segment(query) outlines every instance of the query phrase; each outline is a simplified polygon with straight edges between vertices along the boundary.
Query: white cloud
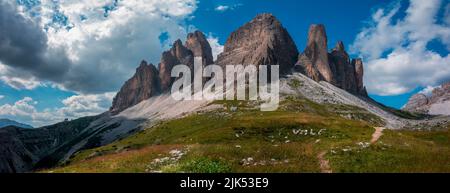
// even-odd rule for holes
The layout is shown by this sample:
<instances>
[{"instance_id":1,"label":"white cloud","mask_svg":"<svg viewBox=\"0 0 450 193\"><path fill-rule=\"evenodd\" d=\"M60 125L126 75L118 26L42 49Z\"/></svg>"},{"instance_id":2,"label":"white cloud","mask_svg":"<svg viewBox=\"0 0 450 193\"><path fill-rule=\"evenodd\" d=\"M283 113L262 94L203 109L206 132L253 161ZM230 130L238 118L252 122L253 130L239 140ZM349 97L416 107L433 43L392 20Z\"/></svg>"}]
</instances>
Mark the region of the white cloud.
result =
<instances>
[{"instance_id":1,"label":"white cloud","mask_svg":"<svg viewBox=\"0 0 450 193\"><path fill-rule=\"evenodd\" d=\"M49 50L60 50L62 55L67 55L69 62L58 62L58 69L62 69L60 73L36 73L43 68L32 69L28 68L14 68L14 64L4 63L11 68L6 72L0 73L1 80L15 88L28 89L36 88L39 82L50 81L60 87L80 93L99 93L116 91L126 79L130 77L142 59L155 63L159 62L160 55L167 45L162 45L158 38L160 34L166 32L169 38L166 42L172 42L179 38L184 40L190 27L185 23L197 7L197 0L146 0L120 1L116 4L111 1L95 1L89 0L67 1L41 0L41 4L32 13L39 12L38 16L29 14L29 10L22 7L18 9L26 18L38 24L42 31L46 31L46 40ZM53 53L45 53L44 57L51 57ZM20 74L28 74L31 76L20 76ZM105 7L111 7L106 12Z\"/></svg>"},{"instance_id":2,"label":"white cloud","mask_svg":"<svg viewBox=\"0 0 450 193\"><path fill-rule=\"evenodd\" d=\"M219 41L218 37L213 37L212 34L209 34L207 38L208 41L212 49L212 52L214 60L216 60L218 55L223 52L224 48L224 46L219 43Z\"/></svg>"},{"instance_id":3,"label":"white cloud","mask_svg":"<svg viewBox=\"0 0 450 193\"><path fill-rule=\"evenodd\" d=\"M108 110L115 93L104 93L106 94L88 95L76 95L63 100L62 103L64 106L60 108L48 108L41 111L37 110L36 105L39 103L28 96L12 104L7 104L0 106L0 116L36 126L40 126L47 125L63 121L65 119L73 119L81 117L97 115Z\"/></svg>"},{"instance_id":4,"label":"white cloud","mask_svg":"<svg viewBox=\"0 0 450 193\"><path fill-rule=\"evenodd\" d=\"M402 94L412 90L420 86L424 87L436 85L450 79L450 57L448 54L450 47L450 28L447 23L442 24L438 23L438 13L441 8L448 7L448 4L444 5L441 0L430 0L426 1L418 0L411 0L404 18L397 19L400 8L400 4L395 4L389 8L380 9L373 14L371 25L360 32L351 48L352 52L363 57L366 63L365 81L367 85L369 92L382 95L391 95ZM442 56L438 53L428 49L427 46L431 41L437 41L447 47L447 54Z\"/></svg>"},{"instance_id":5,"label":"white cloud","mask_svg":"<svg viewBox=\"0 0 450 193\"><path fill-rule=\"evenodd\" d=\"M236 4L232 5L220 5L214 8L216 9L213 10L220 12L224 12L229 10L233 10L243 5L241 4Z\"/></svg>"},{"instance_id":6,"label":"white cloud","mask_svg":"<svg viewBox=\"0 0 450 193\"><path fill-rule=\"evenodd\" d=\"M80 117L89 115L93 115L104 112L110 107L112 100L115 95L114 91L109 93L101 94L93 95L95 94L87 95L76 95L68 98L62 101L65 106L59 110L63 115L70 117Z\"/></svg>"},{"instance_id":7,"label":"white cloud","mask_svg":"<svg viewBox=\"0 0 450 193\"><path fill-rule=\"evenodd\" d=\"M38 109L33 99L28 97L11 104L0 105L0 116L37 126L46 125L62 121L66 118L72 119L85 116L95 115L106 111L110 107L113 97L125 80L131 77L142 58L157 65L162 52L177 39L185 39L188 32L196 28L185 23L197 8L197 0L144 0L120 1L116 4L112 4L113 1L94 1L90 0L68 1L40 0L41 4L32 9L32 15L30 10L22 6L16 7L23 18L37 26L37 30L33 29L27 30L40 35L44 33L44 47L50 50L60 50L60 54L64 55L69 61L57 63L62 73L50 73L43 76L29 68L20 68L5 61L0 61L0 80L16 89L33 89L43 86L52 86L63 90L72 91L79 94L61 101L63 107L57 108ZM213 49L215 56L223 50L223 46L219 44L218 39L211 36L209 40ZM168 39L163 42L159 40L159 35L166 32ZM47 53L43 50L45 57L50 57L54 53ZM105 12L104 7L111 7L109 12ZM38 66L37 70L44 69ZM35 38L37 42L39 38Z\"/></svg>"},{"instance_id":8,"label":"white cloud","mask_svg":"<svg viewBox=\"0 0 450 193\"><path fill-rule=\"evenodd\" d=\"M0 115L7 115L19 117L26 116L35 111L35 109L33 105L37 104L33 99L29 97L26 97L21 100L18 101L11 105L9 104L7 104L0 106Z\"/></svg>"},{"instance_id":9,"label":"white cloud","mask_svg":"<svg viewBox=\"0 0 450 193\"><path fill-rule=\"evenodd\" d=\"M231 7L224 5L220 5L216 7L215 10L218 11L223 12L229 9Z\"/></svg>"},{"instance_id":10,"label":"white cloud","mask_svg":"<svg viewBox=\"0 0 450 193\"><path fill-rule=\"evenodd\" d=\"M42 83L29 73L23 72L18 71L12 68L5 65L0 62L0 81L2 81L13 88L20 90L22 89L26 89L30 90L42 85Z\"/></svg>"}]
</instances>

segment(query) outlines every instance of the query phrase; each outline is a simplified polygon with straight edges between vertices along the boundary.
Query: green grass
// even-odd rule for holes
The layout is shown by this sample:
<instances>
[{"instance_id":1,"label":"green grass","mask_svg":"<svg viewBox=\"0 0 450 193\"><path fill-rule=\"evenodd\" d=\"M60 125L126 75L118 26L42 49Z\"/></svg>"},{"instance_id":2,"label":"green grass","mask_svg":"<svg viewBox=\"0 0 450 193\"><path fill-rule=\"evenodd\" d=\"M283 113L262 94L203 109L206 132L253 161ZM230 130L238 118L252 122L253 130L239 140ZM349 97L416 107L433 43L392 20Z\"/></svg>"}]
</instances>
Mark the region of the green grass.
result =
<instances>
[{"instance_id":1,"label":"green grass","mask_svg":"<svg viewBox=\"0 0 450 193\"><path fill-rule=\"evenodd\" d=\"M252 108L251 102L235 101L218 101L213 104L223 104L225 109L207 113L191 115L180 119L168 121L142 131L124 139L102 147L82 151L74 155L68 164L41 172L180 172L212 173L233 172L321 172L317 155L326 150L326 158L330 160L330 166L334 172L450 172L449 130L429 132L407 131L387 131L376 144L363 148L358 143L369 142L374 131L373 127L382 123L377 118L361 109L349 106L330 105L326 107L301 98L291 98L284 101L278 111L270 112L261 112ZM174 157L169 153L174 150L186 152L175 160L165 159ZM339 115L345 111L361 117L353 116L351 120ZM232 111L230 107L237 107L238 111ZM166 160L154 164L155 160ZM344 152L343 149L352 149Z\"/></svg>"},{"instance_id":2,"label":"green grass","mask_svg":"<svg viewBox=\"0 0 450 193\"><path fill-rule=\"evenodd\" d=\"M430 116L432 115L428 115L419 113L410 112L402 110L394 109L396 108L389 107L385 105L380 103L373 100L371 101L377 103L380 107L386 111L387 111L399 117L407 119L419 120L432 117Z\"/></svg>"},{"instance_id":3,"label":"green grass","mask_svg":"<svg viewBox=\"0 0 450 193\"><path fill-rule=\"evenodd\" d=\"M196 173L226 173L231 171L231 167L230 166L226 161L218 159L213 159L202 157L194 159L184 163L180 168L183 172L184 171Z\"/></svg>"},{"instance_id":4,"label":"green grass","mask_svg":"<svg viewBox=\"0 0 450 193\"><path fill-rule=\"evenodd\" d=\"M335 149L337 153L329 155L332 165L336 172L400 172L404 173L413 172L450 172L450 158L449 131L431 132L409 131L385 131L379 142L367 148L358 148L354 146L354 150L345 152Z\"/></svg>"}]
</instances>

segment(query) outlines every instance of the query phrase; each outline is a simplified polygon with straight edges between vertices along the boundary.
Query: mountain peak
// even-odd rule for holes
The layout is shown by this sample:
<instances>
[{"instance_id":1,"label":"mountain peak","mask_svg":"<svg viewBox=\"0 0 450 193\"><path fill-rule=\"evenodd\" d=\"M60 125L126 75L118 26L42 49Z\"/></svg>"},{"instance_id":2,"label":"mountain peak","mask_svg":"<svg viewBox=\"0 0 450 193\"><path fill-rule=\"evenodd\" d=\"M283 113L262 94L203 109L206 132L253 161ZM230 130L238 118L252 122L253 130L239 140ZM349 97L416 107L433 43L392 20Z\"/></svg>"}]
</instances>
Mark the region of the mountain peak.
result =
<instances>
[{"instance_id":1,"label":"mountain peak","mask_svg":"<svg viewBox=\"0 0 450 193\"><path fill-rule=\"evenodd\" d=\"M363 96L367 96L367 94L363 84L363 64L361 59L357 59L351 60L345 49L344 43L342 41L338 41L331 53L328 53L327 38L326 30L324 24L314 24L310 26L308 36L307 45L303 53L300 55L297 63L295 69L301 72L316 81L326 81L336 86L355 94Z\"/></svg>"},{"instance_id":2,"label":"mountain peak","mask_svg":"<svg viewBox=\"0 0 450 193\"><path fill-rule=\"evenodd\" d=\"M338 51L342 52L345 51L345 47L343 42L342 41L338 41L336 44L335 49L334 47L333 51Z\"/></svg>"},{"instance_id":3,"label":"mountain peak","mask_svg":"<svg viewBox=\"0 0 450 193\"><path fill-rule=\"evenodd\" d=\"M280 73L284 74L289 73L297 60L298 52L296 45L287 31L273 15L265 13L257 15L254 19L240 27L229 36L224 46L224 52L219 55L216 63L222 66L229 65L235 65L239 64L246 65L280 65Z\"/></svg>"},{"instance_id":4,"label":"mountain peak","mask_svg":"<svg viewBox=\"0 0 450 193\"><path fill-rule=\"evenodd\" d=\"M160 94L169 90L171 85L174 80L171 76L172 68L176 65L183 64L193 68L194 58L195 56L202 57L205 65L211 64L213 63L212 50L204 34L200 31L196 31L188 34L185 46L180 39L177 39L169 50L162 53L161 59L157 69L153 64L148 64L146 60L142 60L133 77L126 81L114 99L113 104L110 110L111 114L117 114L126 109L154 96Z\"/></svg>"},{"instance_id":5,"label":"mountain peak","mask_svg":"<svg viewBox=\"0 0 450 193\"><path fill-rule=\"evenodd\" d=\"M195 58L196 57L202 57L203 59L203 64L206 65L212 64L214 62L213 60L212 49L204 34L200 31L196 31L188 34L187 39L185 44L187 48L193 52Z\"/></svg>"},{"instance_id":6,"label":"mountain peak","mask_svg":"<svg viewBox=\"0 0 450 193\"><path fill-rule=\"evenodd\" d=\"M278 21L276 17L272 14L270 13L262 13L257 15L255 15L257 16L250 21L250 22L261 21Z\"/></svg>"},{"instance_id":7,"label":"mountain peak","mask_svg":"<svg viewBox=\"0 0 450 193\"><path fill-rule=\"evenodd\" d=\"M318 48L322 48L327 47L328 39L325 27L323 24L312 24L309 29L308 34L307 48L311 48L315 45L319 46L318 47Z\"/></svg>"},{"instance_id":8,"label":"mountain peak","mask_svg":"<svg viewBox=\"0 0 450 193\"><path fill-rule=\"evenodd\" d=\"M173 47L176 48L182 46L183 46L183 44L181 40L179 39L178 39L173 43Z\"/></svg>"},{"instance_id":9,"label":"mountain peak","mask_svg":"<svg viewBox=\"0 0 450 193\"><path fill-rule=\"evenodd\" d=\"M113 104L109 111L113 114L116 114L131 106L135 105L142 101L151 97L159 93L160 91L158 72L153 64L148 64L144 59L136 70L136 72L122 87L113 100Z\"/></svg>"},{"instance_id":10,"label":"mountain peak","mask_svg":"<svg viewBox=\"0 0 450 193\"><path fill-rule=\"evenodd\" d=\"M332 70L329 64L328 52L327 41L327 35L325 30L325 26L322 24L312 24L309 29L307 45L303 54L311 60L312 64L317 70L320 76L316 81L324 80L333 84L335 81Z\"/></svg>"},{"instance_id":11,"label":"mountain peak","mask_svg":"<svg viewBox=\"0 0 450 193\"><path fill-rule=\"evenodd\" d=\"M0 117L0 128L8 127L9 126L13 126L26 129L32 129L33 127L29 125L17 122L18 121L14 121L9 119L1 119Z\"/></svg>"},{"instance_id":12,"label":"mountain peak","mask_svg":"<svg viewBox=\"0 0 450 193\"><path fill-rule=\"evenodd\" d=\"M146 60L142 60L139 66L136 70L138 71L139 69L144 68L148 66L148 62Z\"/></svg>"}]
</instances>

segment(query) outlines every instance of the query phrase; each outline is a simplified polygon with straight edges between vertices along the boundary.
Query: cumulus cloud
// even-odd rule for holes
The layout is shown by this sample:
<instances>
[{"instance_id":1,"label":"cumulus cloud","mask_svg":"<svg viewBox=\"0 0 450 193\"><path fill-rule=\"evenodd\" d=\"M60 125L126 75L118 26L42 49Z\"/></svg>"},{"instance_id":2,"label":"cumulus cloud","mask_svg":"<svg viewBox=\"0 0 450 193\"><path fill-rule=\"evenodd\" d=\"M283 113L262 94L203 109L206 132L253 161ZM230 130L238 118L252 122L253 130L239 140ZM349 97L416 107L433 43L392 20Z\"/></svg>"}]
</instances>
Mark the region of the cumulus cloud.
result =
<instances>
[{"instance_id":1,"label":"cumulus cloud","mask_svg":"<svg viewBox=\"0 0 450 193\"><path fill-rule=\"evenodd\" d=\"M172 42L176 39L185 37L189 28L185 22L196 9L197 0L174 0L94 1L89 0L67 1L42 0L37 3L25 3L31 1L17 1L19 5L14 2L4 2L0 4L0 62L0 80L16 88L23 88L28 89L36 87L43 81L49 81L63 88L80 93L103 93L117 90L126 79L130 77L140 60L144 59L156 63L166 45L162 45L158 38L161 33L167 33L169 38L168 42Z\"/></svg>"},{"instance_id":2,"label":"cumulus cloud","mask_svg":"<svg viewBox=\"0 0 450 193\"><path fill-rule=\"evenodd\" d=\"M0 106L0 116L8 118L9 117L11 117L15 119L15 120L27 117L32 115L36 110L34 106L35 104L36 106L37 102L33 101L33 99L29 97L26 97L18 101L13 104L7 104Z\"/></svg>"},{"instance_id":3,"label":"cumulus cloud","mask_svg":"<svg viewBox=\"0 0 450 193\"><path fill-rule=\"evenodd\" d=\"M36 106L38 102L29 97L25 97L22 99L17 101L13 104L5 104L0 107L0 116L3 117L30 124L36 126L42 126L63 121L65 119L73 119L86 116L91 116L99 114L108 110L115 93L106 93L103 94L76 95L65 99L62 101L63 107L59 108L48 108L41 111L37 110Z\"/></svg>"},{"instance_id":4,"label":"cumulus cloud","mask_svg":"<svg viewBox=\"0 0 450 193\"><path fill-rule=\"evenodd\" d=\"M47 36L37 23L25 17L16 11L15 6L3 0L0 4L0 61L4 64L0 64L0 79L16 88L33 88L37 85L32 85L28 79L22 75L17 71L25 71L29 75L36 77L45 77L49 80L56 81L61 80L62 75L68 71L62 64L66 64L70 61L65 57L65 52L63 48L59 49L50 47L47 43ZM4 67L7 65L14 68Z\"/></svg>"},{"instance_id":5,"label":"cumulus cloud","mask_svg":"<svg viewBox=\"0 0 450 193\"><path fill-rule=\"evenodd\" d=\"M211 34L209 34L207 38L207 40L209 43L212 49L213 59L216 60L218 55L223 52L224 48L224 46L219 43L219 41L218 37L215 37Z\"/></svg>"},{"instance_id":6,"label":"cumulus cloud","mask_svg":"<svg viewBox=\"0 0 450 193\"><path fill-rule=\"evenodd\" d=\"M22 70L13 68L9 66L2 64L0 60L0 81L2 81L13 88L20 90L21 89L33 89L39 86L43 85L40 81L29 72L26 72Z\"/></svg>"},{"instance_id":7,"label":"cumulus cloud","mask_svg":"<svg viewBox=\"0 0 450 193\"><path fill-rule=\"evenodd\" d=\"M80 117L94 115L107 111L111 104L113 97L124 81L131 77L142 58L157 65L162 52L170 47L172 42L178 39L184 40L188 32L196 28L187 24L193 13L197 8L198 0L147 0L119 1L112 0L104 1L81 0L75 1L34 0L32 1L0 1L0 80L10 86L17 89L33 89L43 86L52 86L78 94L59 102L59 108L52 107L41 109L36 107L37 101L31 98L26 97L13 103L0 106L0 116L37 126L59 122L67 118L72 119ZM223 50L217 39L211 36L210 42L216 55ZM163 36L164 42L159 38Z\"/></svg>"},{"instance_id":8,"label":"cumulus cloud","mask_svg":"<svg viewBox=\"0 0 450 193\"><path fill-rule=\"evenodd\" d=\"M450 58L448 54L450 47L450 28L449 23L444 20L449 18L439 18L441 9L447 9L447 13L441 15L448 15L448 9L449 3L445 4L440 0L430 0L426 1L418 0L410 0L409 5L403 18L399 18L401 7L399 3L386 8L382 8L378 10L372 15L371 24L360 32L351 48L352 52L359 55L364 58L366 65L365 79L369 92L381 95L391 95L402 94L412 90L420 86L423 87L438 85L443 82L450 79ZM432 42L437 42L443 45L444 49L446 48L446 54L442 55L428 48L428 45Z\"/></svg>"}]
</instances>

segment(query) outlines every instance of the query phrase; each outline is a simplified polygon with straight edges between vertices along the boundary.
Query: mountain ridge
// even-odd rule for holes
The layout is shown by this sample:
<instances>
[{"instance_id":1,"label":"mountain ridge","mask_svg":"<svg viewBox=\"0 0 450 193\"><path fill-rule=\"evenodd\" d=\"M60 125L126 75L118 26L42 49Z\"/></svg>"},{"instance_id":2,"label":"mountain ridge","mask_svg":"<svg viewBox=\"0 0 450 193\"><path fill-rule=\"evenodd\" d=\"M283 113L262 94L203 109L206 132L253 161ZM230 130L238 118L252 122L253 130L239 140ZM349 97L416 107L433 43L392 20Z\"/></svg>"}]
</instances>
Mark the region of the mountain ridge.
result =
<instances>
[{"instance_id":1,"label":"mountain ridge","mask_svg":"<svg viewBox=\"0 0 450 193\"><path fill-rule=\"evenodd\" d=\"M194 57L202 57L202 61L204 66L214 63L213 62L212 50L204 34L200 31L196 31L188 34L185 44L179 39L174 42L172 48L162 53L158 69L155 68L153 64L147 65L147 61L142 61L140 67L136 68L136 73L128 80L126 82L114 98L110 111L114 116L124 110L152 97L169 91L171 86L175 79L171 77L172 68L176 65L181 64L187 65L192 71L194 67Z\"/></svg>"},{"instance_id":2,"label":"mountain ridge","mask_svg":"<svg viewBox=\"0 0 450 193\"><path fill-rule=\"evenodd\" d=\"M202 57L203 65L215 64L224 68L228 65L274 65L280 65L280 75L290 74L294 71L299 71L316 81L325 81L350 92L364 97L368 97L363 81L364 70L362 60L358 58L351 60L345 49L342 41L337 42L336 47L328 54L327 37L324 25L318 24L311 25L308 35L308 43L303 53L299 54L296 44L287 30L276 17L269 13L257 14L257 16L231 33L224 46L224 51L219 54L216 61L212 61L212 49L203 33L198 30L187 35L187 39L184 44L179 39L174 42L172 48L162 53L161 59L157 70L152 71L159 74L159 79L153 74L139 72L139 67L134 76L124 84L114 99L112 106L110 110L114 115L149 98L169 91L170 87L174 80L171 76L171 70L175 65L182 64L189 66L193 72L194 57ZM137 81L134 90L130 84L139 74L150 75L155 79L152 84ZM155 92L141 92L137 88L147 88ZM119 101L130 101L124 103Z\"/></svg>"},{"instance_id":3,"label":"mountain ridge","mask_svg":"<svg viewBox=\"0 0 450 193\"><path fill-rule=\"evenodd\" d=\"M434 88L429 96L423 93L419 93L414 95L410 97L407 104L402 108L403 110L415 113L422 113L434 115L450 115L450 82L447 82L435 88Z\"/></svg>"},{"instance_id":4,"label":"mountain ridge","mask_svg":"<svg viewBox=\"0 0 450 193\"><path fill-rule=\"evenodd\" d=\"M0 119L0 129L6 127L11 126L15 126L20 128L29 129L33 129L33 127L29 125L21 123L18 122L13 120L7 119Z\"/></svg>"}]
</instances>

